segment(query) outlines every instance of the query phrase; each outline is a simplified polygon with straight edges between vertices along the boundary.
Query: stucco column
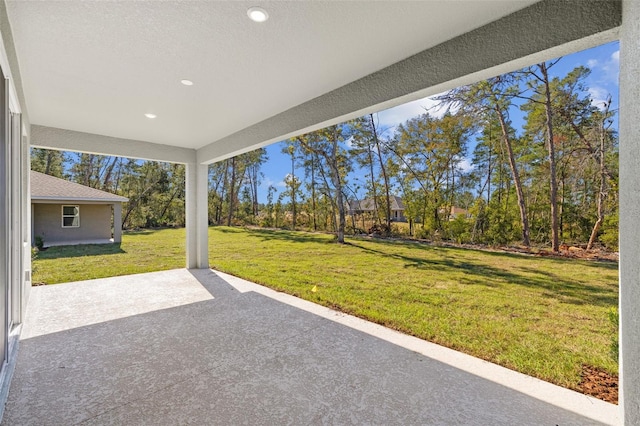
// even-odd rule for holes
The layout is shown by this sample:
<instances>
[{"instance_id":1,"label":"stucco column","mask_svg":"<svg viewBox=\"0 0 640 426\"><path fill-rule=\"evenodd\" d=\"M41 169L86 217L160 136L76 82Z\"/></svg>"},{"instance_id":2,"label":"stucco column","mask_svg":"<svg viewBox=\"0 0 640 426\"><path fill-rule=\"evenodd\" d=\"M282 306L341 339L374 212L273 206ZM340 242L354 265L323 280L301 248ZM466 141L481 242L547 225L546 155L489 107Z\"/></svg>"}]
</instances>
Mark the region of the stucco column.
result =
<instances>
[{"instance_id":1,"label":"stucco column","mask_svg":"<svg viewBox=\"0 0 640 426\"><path fill-rule=\"evenodd\" d=\"M197 260L198 268L209 268L208 257L208 177L208 165L197 164L197 201L197 223L196 227L197 231Z\"/></svg>"},{"instance_id":2,"label":"stucco column","mask_svg":"<svg viewBox=\"0 0 640 426\"><path fill-rule=\"evenodd\" d=\"M122 237L122 203L118 202L113 204L113 227L114 243L121 243Z\"/></svg>"},{"instance_id":3,"label":"stucco column","mask_svg":"<svg viewBox=\"0 0 640 426\"><path fill-rule=\"evenodd\" d=\"M640 4L637 0L624 0L623 5L623 17L621 31L620 72L620 146L619 150L620 196L620 324L620 401L621 416L625 425L640 425L640 226L640 176L638 172L640 164Z\"/></svg>"},{"instance_id":4,"label":"stucco column","mask_svg":"<svg viewBox=\"0 0 640 426\"><path fill-rule=\"evenodd\" d=\"M186 256L187 260L187 268L208 268L208 166L194 163L186 163L186 194L185 198L186 212L187 250Z\"/></svg>"}]
</instances>

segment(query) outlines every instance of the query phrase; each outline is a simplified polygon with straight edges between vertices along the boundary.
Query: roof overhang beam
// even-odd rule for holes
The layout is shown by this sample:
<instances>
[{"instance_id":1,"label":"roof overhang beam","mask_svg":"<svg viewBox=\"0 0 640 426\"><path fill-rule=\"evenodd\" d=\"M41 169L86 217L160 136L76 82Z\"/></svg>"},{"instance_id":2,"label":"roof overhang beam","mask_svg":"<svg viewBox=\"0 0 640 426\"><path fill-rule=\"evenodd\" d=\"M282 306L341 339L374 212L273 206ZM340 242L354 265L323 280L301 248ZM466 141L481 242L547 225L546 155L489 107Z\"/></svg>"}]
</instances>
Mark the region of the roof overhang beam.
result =
<instances>
[{"instance_id":1,"label":"roof overhang beam","mask_svg":"<svg viewBox=\"0 0 640 426\"><path fill-rule=\"evenodd\" d=\"M105 155L125 157L138 159L178 163L196 163L196 150L135 140L119 138L37 125L31 125L31 147Z\"/></svg>"}]
</instances>

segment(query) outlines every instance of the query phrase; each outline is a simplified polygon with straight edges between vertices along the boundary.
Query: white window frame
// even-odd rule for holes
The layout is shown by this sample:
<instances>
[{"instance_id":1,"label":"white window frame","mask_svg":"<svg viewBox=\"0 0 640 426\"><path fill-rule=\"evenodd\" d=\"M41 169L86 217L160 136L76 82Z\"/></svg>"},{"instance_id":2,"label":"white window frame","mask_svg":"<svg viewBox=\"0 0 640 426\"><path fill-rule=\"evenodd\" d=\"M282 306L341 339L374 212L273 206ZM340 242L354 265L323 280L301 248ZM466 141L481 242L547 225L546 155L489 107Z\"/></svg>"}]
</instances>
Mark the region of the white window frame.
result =
<instances>
[{"instance_id":1,"label":"white window frame","mask_svg":"<svg viewBox=\"0 0 640 426\"><path fill-rule=\"evenodd\" d=\"M62 228L79 228L80 226L80 212L79 205L63 205L61 206L62 210L62 223L61 221ZM63 220L67 217L71 217L76 218L77 216L77 224L75 225L71 225L65 226L65 221ZM77 213L74 215L65 215L64 211L65 207L71 207L75 208Z\"/></svg>"}]
</instances>

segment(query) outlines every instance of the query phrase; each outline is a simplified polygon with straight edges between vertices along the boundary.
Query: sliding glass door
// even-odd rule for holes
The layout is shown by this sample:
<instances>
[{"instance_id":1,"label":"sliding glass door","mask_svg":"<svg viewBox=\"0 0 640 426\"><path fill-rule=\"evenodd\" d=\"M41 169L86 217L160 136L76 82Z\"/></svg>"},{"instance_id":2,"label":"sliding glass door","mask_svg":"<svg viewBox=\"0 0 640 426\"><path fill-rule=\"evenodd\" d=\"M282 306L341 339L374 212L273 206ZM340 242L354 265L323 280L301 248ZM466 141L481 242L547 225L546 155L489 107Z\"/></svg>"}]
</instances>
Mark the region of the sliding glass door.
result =
<instances>
[{"instance_id":1,"label":"sliding glass door","mask_svg":"<svg viewBox=\"0 0 640 426\"><path fill-rule=\"evenodd\" d=\"M0 358L0 365L4 368L8 355L9 319L10 315L8 303L12 269L10 233L11 205L11 178L11 173L9 125L8 81L5 77L4 72L0 68L0 187Z\"/></svg>"}]
</instances>

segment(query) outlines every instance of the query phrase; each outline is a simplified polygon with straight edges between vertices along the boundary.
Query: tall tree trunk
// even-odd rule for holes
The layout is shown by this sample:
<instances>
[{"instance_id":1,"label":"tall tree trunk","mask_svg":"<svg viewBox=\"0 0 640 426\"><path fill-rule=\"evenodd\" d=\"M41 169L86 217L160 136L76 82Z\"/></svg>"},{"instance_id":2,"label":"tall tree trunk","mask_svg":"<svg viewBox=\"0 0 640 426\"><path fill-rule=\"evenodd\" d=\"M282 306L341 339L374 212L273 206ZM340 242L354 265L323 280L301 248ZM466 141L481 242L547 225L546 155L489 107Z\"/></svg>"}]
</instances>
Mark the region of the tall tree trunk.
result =
<instances>
[{"instance_id":1,"label":"tall tree trunk","mask_svg":"<svg viewBox=\"0 0 640 426\"><path fill-rule=\"evenodd\" d=\"M336 203L335 198L331 196L330 192L330 187L324 168L320 166L319 170L320 172L320 176L323 180L326 191L321 191L321 193L325 198L330 200L331 214L325 216L325 222L324 229L328 229L327 222L331 224L333 231L337 233L338 231L338 225L336 222ZM328 164L331 157L326 153L322 153L323 156L328 156L326 157ZM319 155L319 152L314 150L314 155ZM333 170L331 166L328 167L331 169L331 175L333 175ZM328 177L333 181L333 176Z\"/></svg>"},{"instance_id":2,"label":"tall tree trunk","mask_svg":"<svg viewBox=\"0 0 640 426\"><path fill-rule=\"evenodd\" d=\"M87 160L83 171L82 180L82 184L86 186L90 186L91 180L91 176L93 172L94 161L95 155L93 154L82 154L85 155Z\"/></svg>"},{"instance_id":3,"label":"tall tree trunk","mask_svg":"<svg viewBox=\"0 0 640 426\"><path fill-rule=\"evenodd\" d=\"M259 212L258 197L257 191L258 185L258 165L252 164L247 171L251 196L252 210L252 214L254 218L258 216Z\"/></svg>"},{"instance_id":4,"label":"tall tree trunk","mask_svg":"<svg viewBox=\"0 0 640 426\"><path fill-rule=\"evenodd\" d=\"M487 205L489 205L491 196L491 184L492 164L492 151L493 147L492 134L492 126L489 122L489 151L488 160L487 183Z\"/></svg>"},{"instance_id":5,"label":"tall tree trunk","mask_svg":"<svg viewBox=\"0 0 640 426\"><path fill-rule=\"evenodd\" d=\"M495 109L497 113L501 127L504 144L508 154L508 158L516 192L520 214L522 229L522 239L523 243L526 247L530 247L530 233L523 191L512 147L511 140L509 135L505 117L497 102L495 102L496 106Z\"/></svg>"},{"instance_id":6,"label":"tall tree trunk","mask_svg":"<svg viewBox=\"0 0 640 426\"><path fill-rule=\"evenodd\" d=\"M548 153L549 158L550 190L551 229L551 233L552 251L559 252L559 233L557 199L556 161L554 142L553 125L553 115L551 101L551 96L549 83L548 70L545 62L538 65L542 75L545 88L545 100L544 104L546 117L546 134Z\"/></svg>"},{"instance_id":7,"label":"tall tree trunk","mask_svg":"<svg viewBox=\"0 0 640 426\"><path fill-rule=\"evenodd\" d=\"M607 104L605 112L603 115L600 127L600 138L599 161L599 166L600 182L597 200L597 219L592 230L586 249L591 250L594 244L604 219L604 200L607 194L606 181L607 176L605 158L605 139L606 135L605 128L605 122L607 118L610 101Z\"/></svg>"},{"instance_id":8,"label":"tall tree trunk","mask_svg":"<svg viewBox=\"0 0 640 426\"><path fill-rule=\"evenodd\" d=\"M384 164L381 153L380 145L374 120L372 113L370 115L371 124L372 126L374 139L377 151L378 158L383 176L384 186L385 184L386 210L386 220L387 230L390 231L391 229L391 203L390 196L389 181Z\"/></svg>"},{"instance_id":9,"label":"tall tree trunk","mask_svg":"<svg viewBox=\"0 0 640 426\"><path fill-rule=\"evenodd\" d=\"M114 168L119 158L120 157L113 157L113 161L111 162L107 168L103 182L102 186L104 190L110 190L109 186L110 186Z\"/></svg>"},{"instance_id":10,"label":"tall tree trunk","mask_svg":"<svg viewBox=\"0 0 640 426\"><path fill-rule=\"evenodd\" d=\"M160 214L158 218L161 219L164 217L171 204L176 197L180 192L182 188L177 188L176 190L172 192L170 197L164 204Z\"/></svg>"},{"instance_id":11,"label":"tall tree trunk","mask_svg":"<svg viewBox=\"0 0 640 426\"><path fill-rule=\"evenodd\" d=\"M123 158L119 156L118 166L116 174L115 181L113 188L114 193L119 193L122 174L122 168Z\"/></svg>"},{"instance_id":12,"label":"tall tree trunk","mask_svg":"<svg viewBox=\"0 0 640 426\"><path fill-rule=\"evenodd\" d=\"M601 155L602 159L600 169L600 182L599 191L597 199L597 219L593 227L586 249L591 250L592 249L598 234L600 228L603 222L604 218L604 200L606 192L606 182L605 175L602 171L602 164L604 161L604 155Z\"/></svg>"},{"instance_id":13,"label":"tall tree trunk","mask_svg":"<svg viewBox=\"0 0 640 426\"><path fill-rule=\"evenodd\" d=\"M311 162L311 183L312 203L312 207L313 227L314 231L317 231L317 227L316 212L317 208L316 206L315 175L315 160L312 153Z\"/></svg>"},{"instance_id":14,"label":"tall tree trunk","mask_svg":"<svg viewBox=\"0 0 640 426\"><path fill-rule=\"evenodd\" d=\"M224 200L228 186L228 172L230 159L225 160L224 172L222 180L222 185L219 197L219 201L216 210L216 223L221 226L223 218L222 216Z\"/></svg>"},{"instance_id":15,"label":"tall tree trunk","mask_svg":"<svg viewBox=\"0 0 640 426\"><path fill-rule=\"evenodd\" d=\"M559 229L560 239L564 239L564 208L566 197L566 175L564 167L561 172L561 178L560 183L561 191L560 189L559 220Z\"/></svg>"},{"instance_id":16,"label":"tall tree trunk","mask_svg":"<svg viewBox=\"0 0 640 426\"><path fill-rule=\"evenodd\" d=\"M46 158L46 162L44 174L49 175L51 174L51 169L53 161L54 155L54 154L53 150L48 150Z\"/></svg>"},{"instance_id":17,"label":"tall tree trunk","mask_svg":"<svg viewBox=\"0 0 640 426\"><path fill-rule=\"evenodd\" d=\"M297 219L296 202L296 193L295 170L295 162L294 149L292 145L289 145L289 150L291 157L291 190L292 212L292 228L295 232L296 228Z\"/></svg>"},{"instance_id":18,"label":"tall tree trunk","mask_svg":"<svg viewBox=\"0 0 640 426\"><path fill-rule=\"evenodd\" d=\"M367 143L367 151L368 155L370 172L370 176L372 191L372 197L374 205L374 217L375 223L380 223L380 217L378 209L377 191L376 190L375 177L373 163L373 157L370 143Z\"/></svg>"},{"instance_id":19,"label":"tall tree trunk","mask_svg":"<svg viewBox=\"0 0 640 426\"><path fill-rule=\"evenodd\" d=\"M337 242L344 245L344 239L346 223L346 219L344 201L342 191L342 185L341 180L339 176L339 172L337 168L332 166L331 169L331 176L336 193L336 201L338 213L338 221L337 238Z\"/></svg>"},{"instance_id":20,"label":"tall tree trunk","mask_svg":"<svg viewBox=\"0 0 640 426\"><path fill-rule=\"evenodd\" d=\"M455 164L453 160L453 158L450 159L451 171L451 185L449 191L449 201L450 207L454 207L455 195ZM451 210L449 210L450 214Z\"/></svg>"},{"instance_id":21,"label":"tall tree trunk","mask_svg":"<svg viewBox=\"0 0 640 426\"><path fill-rule=\"evenodd\" d=\"M234 207L236 178L236 157L231 157L231 175L228 194L229 200L228 207L227 226L231 226L234 211Z\"/></svg>"},{"instance_id":22,"label":"tall tree trunk","mask_svg":"<svg viewBox=\"0 0 640 426\"><path fill-rule=\"evenodd\" d=\"M345 204L344 206L342 181L340 175L338 165L338 143L337 136L334 132L331 144L331 161L329 165L330 166L332 183L336 192L335 197L338 213L337 242L340 244L344 244L344 240L346 223Z\"/></svg>"}]
</instances>

